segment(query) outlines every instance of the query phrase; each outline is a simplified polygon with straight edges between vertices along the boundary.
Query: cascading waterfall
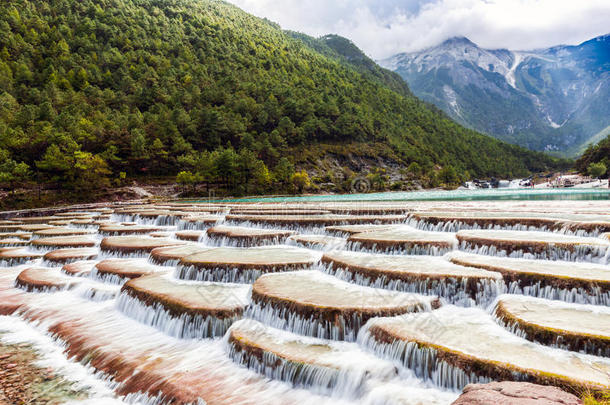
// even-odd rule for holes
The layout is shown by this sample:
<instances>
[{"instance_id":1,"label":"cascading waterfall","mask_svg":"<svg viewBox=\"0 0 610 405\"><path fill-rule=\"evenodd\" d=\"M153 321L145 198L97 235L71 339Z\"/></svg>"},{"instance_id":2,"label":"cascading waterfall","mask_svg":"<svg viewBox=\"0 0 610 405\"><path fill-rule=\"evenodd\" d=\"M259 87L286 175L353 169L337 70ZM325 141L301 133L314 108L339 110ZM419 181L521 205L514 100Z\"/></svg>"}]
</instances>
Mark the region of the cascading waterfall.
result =
<instances>
[{"instance_id":1,"label":"cascading waterfall","mask_svg":"<svg viewBox=\"0 0 610 405\"><path fill-rule=\"evenodd\" d=\"M176 230L178 231L195 230L199 230L204 231L216 225L224 223L224 219L220 218L219 220L213 223L201 221L190 221L182 219L179 220L176 225Z\"/></svg>"},{"instance_id":2,"label":"cascading waterfall","mask_svg":"<svg viewBox=\"0 0 610 405\"><path fill-rule=\"evenodd\" d=\"M346 250L350 250L355 251L371 253L380 253L394 255L419 255L438 256L442 256L454 250L454 247L442 247L431 244L420 244L414 243L407 246L402 246L397 243L397 246L386 247L374 245L368 247L364 246L359 242L348 241L346 245Z\"/></svg>"},{"instance_id":3,"label":"cascading waterfall","mask_svg":"<svg viewBox=\"0 0 610 405\"><path fill-rule=\"evenodd\" d=\"M291 230L301 234L324 234L326 233L324 225L310 224L304 224L296 223L292 224L288 223L282 223L281 225L277 225L263 222L240 221L234 220L226 220L222 225L246 227L252 228L274 230Z\"/></svg>"},{"instance_id":4,"label":"cascading waterfall","mask_svg":"<svg viewBox=\"0 0 610 405\"><path fill-rule=\"evenodd\" d=\"M464 278L459 279L451 277L440 279L425 279L414 281L407 281L391 279L384 275L373 278L347 269L337 268L331 264L320 264L319 269L342 280L364 286L410 293L438 296L443 302L463 307L478 306L487 306L499 295L507 289L503 280L480 279L475 281Z\"/></svg>"},{"instance_id":5,"label":"cascading waterfall","mask_svg":"<svg viewBox=\"0 0 610 405\"><path fill-rule=\"evenodd\" d=\"M346 248L347 244L347 240L329 242L329 243L320 242L312 241L299 241L289 238L285 242L286 246L291 246L326 252L329 251Z\"/></svg>"},{"instance_id":6,"label":"cascading waterfall","mask_svg":"<svg viewBox=\"0 0 610 405\"><path fill-rule=\"evenodd\" d=\"M566 350L576 351L574 345L577 344L580 348L579 352L601 357L610 357L610 345L605 342L600 344L594 337L588 338L584 336L574 341L566 340L561 336L561 332L549 334L545 334L546 339L543 341L532 337L522 326L519 322L502 316L498 311L499 307L499 302L495 302L495 304L490 306L489 313L493 320L513 334L519 337L550 347ZM553 335L553 339L548 337Z\"/></svg>"},{"instance_id":7,"label":"cascading waterfall","mask_svg":"<svg viewBox=\"0 0 610 405\"><path fill-rule=\"evenodd\" d=\"M16 257L14 258L4 259L0 259L0 267L11 267L18 266L39 261L41 260L37 258L20 257Z\"/></svg>"},{"instance_id":8,"label":"cascading waterfall","mask_svg":"<svg viewBox=\"0 0 610 405\"><path fill-rule=\"evenodd\" d=\"M576 228L572 225L562 225L559 222L557 226L550 227L546 225L542 225L538 226L521 224L495 224L491 223L486 225L482 225L478 223L469 223L455 219L450 220L433 222L411 216L407 222L408 225L420 230L439 232L457 232L461 230L500 230L521 231L544 232L551 232L564 235L583 237L598 237L602 232L599 227L587 230Z\"/></svg>"},{"instance_id":9,"label":"cascading waterfall","mask_svg":"<svg viewBox=\"0 0 610 405\"><path fill-rule=\"evenodd\" d=\"M235 362L269 378L275 380L285 381L298 388L308 388L320 394L342 397L355 398L361 395L366 373L357 374L340 369L321 367L303 363L297 363L283 359L270 352L263 352L260 358L247 352L239 347L232 340L225 339L229 357Z\"/></svg>"},{"instance_id":10,"label":"cascading waterfall","mask_svg":"<svg viewBox=\"0 0 610 405\"><path fill-rule=\"evenodd\" d=\"M19 280L15 280L14 287L25 291L29 293L52 293L69 290L73 288L76 283L70 283L60 286L54 286L48 285L42 286L34 285L22 282Z\"/></svg>"},{"instance_id":11,"label":"cascading waterfall","mask_svg":"<svg viewBox=\"0 0 610 405\"><path fill-rule=\"evenodd\" d=\"M40 266L47 267L59 267L68 264L84 260L86 260L86 258L80 257L74 257L72 258L64 258L56 260L42 259L40 263Z\"/></svg>"},{"instance_id":12,"label":"cascading waterfall","mask_svg":"<svg viewBox=\"0 0 610 405\"><path fill-rule=\"evenodd\" d=\"M250 319L245 319L235 323L223 339L227 353L236 363L241 364L269 378L288 382L295 387L302 387L323 395L354 400L359 399L376 386L384 385L391 381L398 381L398 378L413 379L411 373L405 370L402 374L392 363L377 358L361 350L359 346L353 343L337 342L305 337L271 328ZM271 338L273 342L270 348L266 346Z\"/></svg>"},{"instance_id":13,"label":"cascading waterfall","mask_svg":"<svg viewBox=\"0 0 610 405\"><path fill-rule=\"evenodd\" d=\"M55 247L39 245L35 245L31 244L26 248L33 253L39 253L44 254L49 252L53 250L62 249L81 248L85 248L92 247L99 248L99 241L95 241L94 246L83 245L75 246L59 246ZM100 252L100 256L101 254L104 252Z\"/></svg>"},{"instance_id":14,"label":"cascading waterfall","mask_svg":"<svg viewBox=\"0 0 610 405\"><path fill-rule=\"evenodd\" d=\"M81 229L88 230L97 231L99 227L99 225L90 223L89 224L83 223L75 223L73 222L68 225L69 228Z\"/></svg>"},{"instance_id":15,"label":"cascading waterfall","mask_svg":"<svg viewBox=\"0 0 610 405\"><path fill-rule=\"evenodd\" d=\"M565 350L571 350L571 346L563 341L560 336L555 340L542 342L531 339L525 330L523 330L517 322L509 322L504 319L497 316L498 315L493 315L494 320L513 334L522 338L534 341L534 342L543 344L547 346ZM583 339L583 349L580 353L584 353L602 357L610 357L610 349L607 345L601 346L594 343L596 342L587 341Z\"/></svg>"},{"instance_id":16,"label":"cascading waterfall","mask_svg":"<svg viewBox=\"0 0 610 405\"><path fill-rule=\"evenodd\" d=\"M119 311L141 323L154 327L171 336L183 339L198 339L218 337L223 336L229 328L233 322L240 318L239 316L223 318L219 318L211 316L196 315L185 313L178 317L172 315L162 304L158 303L151 306L145 304L125 291L122 291L118 296L116 302L116 306Z\"/></svg>"},{"instance_id":17,"label":"cascading waterfall","mask_svg":"<svg viewBox=\"0 0 610 405\"><path fill-rule=\"evenodd\" d=\"M88 276L92 280L104 283L112 284L117 285L121 285L130 279L114 274L99 272L99 269L95 266L93 266Z\"/></svg>"},{"instance_id":18,"label":"cascading waterfall","mask_svg":"<svg viewBox=\"0 0 610 405\"><path fill-rule=\"evenodd\" d=\"M266 303L253 301L246 311L246 316L278 329L283 329L301 335L325 339L351 341L355 341L359 329L364 323L358 314L353 314L349 318L339 314L334 320L321 319L311 316L304 316L293 311L286 307Z\"/></svg>"},{"instance_id":19,"label":"cascading waterfall","mask_svg":"<svg viewBox=\"0 0 610 405\"><path fill-rule=\"evenodd\" d=\"M216 267L218 268L203 268L192 265L187 266L179 264L176 268L175 275L177 279L196 281L234 283L242 283L251 284L264 273L262 270L253 268L252 269L228 268Z\"/></svg>"},{"instance_id":20,"label":"cascading waterfall","mask_svg":"<svg viewBox=\"0 0 610 405\"><path fill-rule=\"evenodd\" d=\"M558 261L589 262L607 264L610 257L610 248L602 246L575 245L568 249L560 246L550 245L545 249L539 252L533 252L525 250L515 250L508 254L506 250L499 249L493 245L486 245L473 243L466 241L462 241L459 245L459 250L482 255L488 255L502 257L523 258Z\"/></svg>"},{"instance_id":21,"label":"cascading waterfall","mask_svg":"<svg viewBox=\"0 0 610 405\"><path fill-rule=\"evenodd\" d=\"M480 376L473 372L467 372L440 359L436 350L432 348L418 344L417 342L410 342L397 339L390 343L380 342L376 339L375 334L370 331L371 324L367 324L360 331L358 335L358 343L362 346L367 348L380 357L390 360L413 371L417 377L421 378L425 381L432 381L435 385L457 391L462 390L467 384L476 383L486 383L492 381L490 377Z\"/></svg>"},{"instance_id":22,"label":"cascading waterfall","mask_svg":"<svg viewBox=\"0 0 610 405\"><path fill-rule=\"evenodd\" d=\"M163 226L176 226L176 225L180 219L178 216L170 215L162 215L155 218L154 225Z\"/></svg>"},{"instance_id":23,"label":"cascading waterfall","mask_svg":"<svg viewBox=\"0 0 610 405\"><path fill-rule=\"evenodd\" d=\"M245 316L259 321L264 324L279 329L283 329L301 335L324 339L337 340L351 342L355 341L359 330L372 315L354 311L351 315L342 313L338 311L329 317L322 315L303 315L296 312L288 306L280 305L263 301L259 301L254 296L251 305L246 309ZM431 303L421 302L421 309L428 311L432 310Z\"/></svg>"},{"instance_id":24,"label":"cascading waterfall","mask_svg":"<svg viewBox=\"0 0 610 405\"><path fill-rule=\"evenodd\" d=\"M117 250L101 250L98 256L98 259L101 260L116 258L139 258L146 259L149 257L149 253L143 250L139 251L128 251L128 252Z\"/></svg>"},{"instance_id":25,"label":"cascading waterfall","mask_svg":"<svg viewBox=\"0 0 610 405\"><path fill-rule=\"evenodd\" d=\"M426 231L443 232L448 232L455 233L461 230L500 230L523 231L537 231L550 232L552 231L546 225L540 226L531 226L520 224L505 225L491 224L483 226L477 223L471 224L458 220L440 221L435 223L413 217L410 217L406 224L420 230ZM573 233L566 232L566 234L571 234ZM585 237L589 235L581 235Z\"/></svg>"},{"instance_id":26,"label":"cascading waterfall","mask_svg":"<svg viewBox=\"0 0 610 405\"><path fill-rule=\"evenodd\" d=\"M79 275L63 272L76 280L67 287L34 288L13 281L22 266L44 266L56 272L60 265L83 259L55 261L15 257L0 260L0 266L10 269L0 273L0 310L9 311L13 299L19 315L31 323L42 322L65 351L90 366L90 374L103 376L123 403L163 404L172 402L204 404L204 400L188 396L210 394L211 402L272 404L278 403L397 405L403 397L393 394L412 390L419 393L407 403L421 397L420 403L448 405L467 383L488 381L497 376L488 369L449 361L441 346L425 345L416 341L379 339L367 311L346 311L340 304L335 312L300 307L289 300L259 298L247 306L243 314L224 318L177 310L159 302L139 300L120 287L129 279L113 274L100 273L92 264L92 272ZM459 278L398 280L382 275L371 278L362 273L321 264L306 267L347 282L379 289L438 296L445 307L479 307L488 311L458 308L465 311L478 311L494 320L515 336L527 338L525 331L516 323L505 322L494 315L493 301L502 293L525 295L573 303L610 306L610 292L605 287L580 283L578 288L549 286L547 281L509 280ZM346 243L351 234L339 233L343 240L333 244L303 243L284 238L242 240L230 237L204 237L192 244L195 248L264 246L281 244L305 246L318 254L336 249L364 252L439 256L456 249L498 257L518 257L609 264L610 248L591 246L551 247L534 253L525 250L508 253L492 245L463 243L447 248L424 243L410 247L368 248L357 242ZM282 333L297 334L298 341L313 345L352 345L353 349L385 359L396 375L382 378L364 368L352 368L341 356L327 357L328 363L292 360L281 351L257 350L230 339L231 327L252 320L260 321L264 327L280 329ZM250 267L229 268L180 265L180 259L158 260L145 251L125 253L119 250L104 250L94 260L110 258L142 258L171 270L176 278L194 282L252 283L268 272L295 270L284 266L273 269ZM599 235L599 229L577 229L569 224L560 229L549 226L499 225L478 226L456 220L433 223L411 217L407 221L397 221L425 231L452 232L467 229L488 229L544 232L592 237ZM201 220L182 218L188 210L174 215L112 214L111 221L163 227L173 238L175 230L205 230L213 225L201 214ZM303 235L338 235L315 223L273 224L261 222L224 221L224 214L212 213L210 217L219 216L219 223L262 229L294 230ZM609 350L590 345L583 350L599 357L610 357ZM531 376L513 371L502 378L527 381ZM81 223L60 226L98 230L98 225ZM57 248L32 245L27 251L45 253ZM568 348L563 341L541 342L558 350ZM169 214L175 209L169 204L158 211ZM100 243L100 231L88 237ZM455 392L440 391L439 387Z\"/></svg>"},{"instance_id":27,"label":"cascading waterfall","mask_svg":"<svg viewBox=\"0 0 610 405\"><path fill-rule=\"evenodd\" d=\"M180 259L169 259L159 260L150 254L147 259L148 263L159 266L164 266L170 268L176 267L180 263Z\"/></svg>"},{"instance_id":28,"label":"cascading waterfall","mask_svg":"<svg viewBox=\"0 0 610 405\"><path fill-rule=\"evenodd\" d=\"M552 300L557 300L569 303L599 305L610 306L610 291L605 291L599 287L594 287L589 289L581 288L560 288L544 284L540 281L534 284L525 285L520 281L511 281L508 286L500 292L503 293L513 294L530 296Z\"/></svg>"},{"instance_id":29,"label":"cascading waterfall","mask_svg":"<svg viewBox=\"0 0 610 405\"><path fill-rule=\"evenodd\" d=\"M257 237L245 238L237 238L222 236L224 237L211 237L205 234L200 241L204 245L212 247L244 247L267 246L272 246L286 243L285 242L288 237L261 238Z\"/></svg>"},{"instance_id":30,"label":"cascading waterfall","mask_svg":"<svg viewBox=\"0 0 610 405\"><path fill-rule=\"evenodd\" d=\"M136 214L128 214L114 213L111 217L111 221L121 223L134 223L140 225L149 225L175 227L180 221L180 216L176 215L169 215L151 216Z\"/></svg>"},{"instance_id":31,"label":"cascading waterfall","mask_svg":"<svg viewBox=\"0 0 610 405\"><path fill-rule=\"evenodd\" d=\"M4 240L2 244L3 249L4 248L13 247L23 247L24 245L24 241L22 240L18 240L10 241ZM47 248L41 248L40 251L37 247L33 246L32 245L32 250L36 252L45 250Z\"/></svg>"},{"instance_id":32,"label":"cascading waterfall","mask_svg":"<svg viewBox=\"0 0 610 405\"><path fill-rule=\"evenodd\" d=\"M110 285L88 280L84 280L84 282L78 284L73 288L74 293L88 300L95 302L99 302L111 300L117 297L120 291L120 285Z\"/></svg>"}]
</instances>

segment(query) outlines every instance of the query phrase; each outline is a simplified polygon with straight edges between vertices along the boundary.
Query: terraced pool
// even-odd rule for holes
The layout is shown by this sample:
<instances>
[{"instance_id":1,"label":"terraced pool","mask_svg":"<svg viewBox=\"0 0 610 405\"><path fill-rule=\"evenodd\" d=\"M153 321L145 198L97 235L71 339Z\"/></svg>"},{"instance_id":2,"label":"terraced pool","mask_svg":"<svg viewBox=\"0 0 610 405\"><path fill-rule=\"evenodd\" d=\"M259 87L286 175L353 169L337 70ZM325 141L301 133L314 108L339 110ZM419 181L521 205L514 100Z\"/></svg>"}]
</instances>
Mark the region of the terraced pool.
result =
<instances>
[{"instance_id":1,"label":"terraced pool","mask_svg":"<svg viewBox=\"0 0 610 405\"><path fill-rule=\"evenodd\" d=\"M105 206L85 211L64 210L43 217L6 215L0 222L0 326L11 335L48 353L47 365L77 385L89 399L100 403L187 404L275 404L450 405L467 383L497 380L527 381L558 386L576 393L610 391L610 252L610 194L607 190L516 190L425 192L401 200L401 193L205 203L187 202Z\"/></svg>"}]
</instances>

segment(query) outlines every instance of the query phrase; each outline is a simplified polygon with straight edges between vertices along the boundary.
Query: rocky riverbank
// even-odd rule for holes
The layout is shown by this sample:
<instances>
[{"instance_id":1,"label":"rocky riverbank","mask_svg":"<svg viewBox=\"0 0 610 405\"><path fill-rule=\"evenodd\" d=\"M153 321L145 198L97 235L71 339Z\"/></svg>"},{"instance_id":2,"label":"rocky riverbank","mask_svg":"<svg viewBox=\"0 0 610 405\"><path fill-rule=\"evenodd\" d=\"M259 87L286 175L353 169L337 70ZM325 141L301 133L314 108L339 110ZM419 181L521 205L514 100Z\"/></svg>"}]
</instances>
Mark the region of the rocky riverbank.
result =
<instances>
[{"instance_id":1,"label":"rocky riverbank","mask_svg":"<svg viewBox=\"0 0 610 405\"><path fill-rule=\"evenodd\" d=\"M29 344L0 344L0 404L45 404L50 405L61 404L69 400L75 400L87 398L87 392L73 388L72 383L55 374L54 370L50 368L41 368L35 365L38 355Z\"/></svg>"}]
</instances>

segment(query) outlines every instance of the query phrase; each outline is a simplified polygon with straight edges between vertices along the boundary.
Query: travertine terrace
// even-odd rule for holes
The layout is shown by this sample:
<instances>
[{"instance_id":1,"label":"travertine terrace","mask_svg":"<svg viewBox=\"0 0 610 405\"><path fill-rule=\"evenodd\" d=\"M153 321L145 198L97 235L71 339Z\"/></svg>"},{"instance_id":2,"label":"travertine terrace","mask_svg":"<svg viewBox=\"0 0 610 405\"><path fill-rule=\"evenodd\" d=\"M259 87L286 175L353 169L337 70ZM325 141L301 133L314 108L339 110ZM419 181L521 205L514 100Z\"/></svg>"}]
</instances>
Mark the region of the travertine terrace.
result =
<instances>
[{"instance_id":1,"label":"travertine terrace","mask_svg":"<svg viewBox=\"0 0 610 405\"><path fill-rule=\"evenodd\" d=\"M610 250L608 201L510 201L344 202L328 200L319 202L264 203L213 202L174 202L102 205L4 214L0 220L0 312L6 320L30 325L38 340L47 338L62 356L87 365L85 373L102 377L112 395L130 402L167 404L262 405L285 404L338 405L450 405L468 382L523 381L559 387L578 395L587 392L597 396L610 389Z\"/></svg>"}]
</instances>

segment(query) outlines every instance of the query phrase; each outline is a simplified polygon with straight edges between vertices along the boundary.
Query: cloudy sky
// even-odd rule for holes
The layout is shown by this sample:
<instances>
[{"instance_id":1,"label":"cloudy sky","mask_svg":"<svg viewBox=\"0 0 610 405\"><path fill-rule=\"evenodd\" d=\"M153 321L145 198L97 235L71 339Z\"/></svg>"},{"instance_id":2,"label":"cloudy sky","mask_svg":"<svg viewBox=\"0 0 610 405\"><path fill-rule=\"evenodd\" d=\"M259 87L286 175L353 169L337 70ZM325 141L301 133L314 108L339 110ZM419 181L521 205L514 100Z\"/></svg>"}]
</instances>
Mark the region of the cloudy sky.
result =
<instances>
[{"instance_id":1,"label":"cloudy sky","mask_svg":"<svg viewBox=\"0 0 610 405\"><path fill-rule=\"evenodd\" d=\"M418 50L435 45L452 36L465 36L481 46L488 48L531 49L561 44L576 44L593 37L610 32L610 0L229 0L244 10L261 17L265 17L280 24L283 28L299 31L315 36L334 33L350 38L371 57L379 59L401 52Z\"/></svg>"}]
</instances>

